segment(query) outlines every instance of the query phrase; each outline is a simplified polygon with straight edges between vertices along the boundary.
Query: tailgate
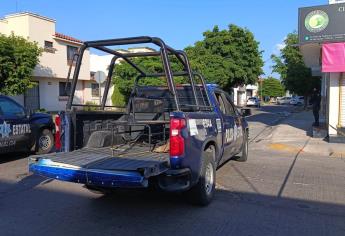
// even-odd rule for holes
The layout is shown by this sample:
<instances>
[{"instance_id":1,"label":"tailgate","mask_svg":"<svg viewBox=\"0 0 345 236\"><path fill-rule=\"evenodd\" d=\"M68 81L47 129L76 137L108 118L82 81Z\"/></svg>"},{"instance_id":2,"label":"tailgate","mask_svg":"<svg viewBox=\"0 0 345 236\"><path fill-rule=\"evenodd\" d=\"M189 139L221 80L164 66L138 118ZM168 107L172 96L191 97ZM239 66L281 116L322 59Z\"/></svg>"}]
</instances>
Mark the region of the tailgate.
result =
<instances>
[{"instance_id":1,"label":"tailgate","mask_svg":"<svg viewBox=\"0 0 345 236\"><path fill-rule=\"evenodd\" d=\"M31 172L43 176L60 180L97 186L110 187L147 187L149 177L155 176L159 175L169 169L169 157L167 153L154 153L141 150L133 150L125 154L117 155L109 148L85 148L67 153L54 153L46 155L29 156L29 168Z\"/></svg>"}]
</instances>

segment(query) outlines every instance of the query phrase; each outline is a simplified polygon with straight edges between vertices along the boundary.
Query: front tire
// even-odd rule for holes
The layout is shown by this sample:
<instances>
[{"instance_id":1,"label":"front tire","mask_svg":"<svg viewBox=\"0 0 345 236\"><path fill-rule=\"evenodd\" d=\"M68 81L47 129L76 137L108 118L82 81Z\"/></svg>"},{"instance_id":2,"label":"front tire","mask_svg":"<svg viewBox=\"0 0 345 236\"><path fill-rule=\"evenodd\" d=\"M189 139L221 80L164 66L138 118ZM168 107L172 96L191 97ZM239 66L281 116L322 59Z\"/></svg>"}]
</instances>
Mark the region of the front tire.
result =
<instances>
[{"instance_id":1,"label":"front tire","mask_svg":"<svg viewBox=\"0 0 345 236\"><path fill-rule=\"evenodd\" d=\"M54 137L51 131L52 130L46 129L42 130L42 131L37 139L37 140L36 144L37 148L36 154L45 154L49 153L53 149L54 143Z\"/></svg>"},{"instance_id":2,"label":"front tire","mask_svg":"<svg viewBox=\"0 0 345 236\"><path fill-rule=\"evenodd\" d=\"M216 168L213 154L212 150L208 151L204 151L202 159L201 170L200 176L197 184L189 190L188 194L190 199L192 203L202 206L205 206L209 204L212 200L215 192L216 176Z\"/></svg>"}]
</instances>

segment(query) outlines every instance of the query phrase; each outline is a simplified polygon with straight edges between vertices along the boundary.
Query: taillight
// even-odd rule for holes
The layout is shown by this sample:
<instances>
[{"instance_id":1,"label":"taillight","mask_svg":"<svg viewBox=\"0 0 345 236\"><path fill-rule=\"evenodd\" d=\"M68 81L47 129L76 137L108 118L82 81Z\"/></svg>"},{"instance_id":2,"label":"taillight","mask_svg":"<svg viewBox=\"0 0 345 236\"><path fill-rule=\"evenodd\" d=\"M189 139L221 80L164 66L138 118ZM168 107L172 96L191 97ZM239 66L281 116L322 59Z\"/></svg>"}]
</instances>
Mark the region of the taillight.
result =
<instances>
[{"instance_id":1,"label":"taillight","mask_svg":"<svg viewBox=\"0 0 345 236\"><path fill-rule=\"evenodd\" d=\"M170 156L179 156L183 155L184 151L184 139L181 134L181 130L186 126L186 122L185 119L176 118L172 118L170 121Z\"/></svg>"},{"instance_id":2,"label":"taillight","mask_svg":"<svg viewBox=\"0 0 345 236\"><path fill-rule=\"evenodd\" d=\"M55 118L55 148L59 150L59 148L60 150L62 146L61 143L61 139L60 137L61 133L60 129L61 125L61 119L59 115L58 114Z\"/></svg>"}]
</instances>

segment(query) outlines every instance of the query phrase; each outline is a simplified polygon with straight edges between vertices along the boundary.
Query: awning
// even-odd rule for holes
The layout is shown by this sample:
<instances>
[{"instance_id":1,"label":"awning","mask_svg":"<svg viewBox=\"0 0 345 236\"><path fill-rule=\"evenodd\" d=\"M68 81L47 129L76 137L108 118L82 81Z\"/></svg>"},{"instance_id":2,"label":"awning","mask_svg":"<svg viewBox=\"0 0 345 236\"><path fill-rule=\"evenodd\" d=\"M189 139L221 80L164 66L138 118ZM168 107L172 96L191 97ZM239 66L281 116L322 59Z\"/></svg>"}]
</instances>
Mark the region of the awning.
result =
<instances>
[{"instance_id":1,"label":"awning","mask_svg":"<svg viewBox=\"0 0 345 236\"><path fill-rule=\"evenodd\" d=\"M326 44L322 44L322 72L345 72L345 43L330 43Z\"/></svg>"}]
</instances>

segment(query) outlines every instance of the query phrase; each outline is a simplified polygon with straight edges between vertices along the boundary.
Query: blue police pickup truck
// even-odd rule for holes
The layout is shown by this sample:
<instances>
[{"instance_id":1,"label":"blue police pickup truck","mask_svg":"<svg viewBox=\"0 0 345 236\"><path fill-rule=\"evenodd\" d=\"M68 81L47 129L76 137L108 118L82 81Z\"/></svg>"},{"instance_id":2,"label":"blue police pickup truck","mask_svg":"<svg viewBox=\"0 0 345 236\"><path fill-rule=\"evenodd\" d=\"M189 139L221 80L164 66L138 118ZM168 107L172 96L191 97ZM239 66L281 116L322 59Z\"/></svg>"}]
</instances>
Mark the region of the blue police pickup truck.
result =
<instances>
[{"instance_id":1,"label":"blue police pickup truck","mask_svg":"<svg viewBox=\"0 0 345 236\"><path fill-rule=\"evenodd\" d=\"M22 106L12 99L4 95L0 95L0 153L2 154L12 152L20 152L33 151L39 154L45 154L50 152L54 146L54 138L53 134L54 126L51 115L40 113L29 114Z\"/></svg>"},{"instance_id":2,"label":"blue police pickup truck","mask_svg":"<svg viewBox=\"0 0 345 236\"><path fill-rule=\"evenodd\" d=\"M57 145L60 152L29 157L29 170L36 174L59 180L83 184L87 189L104 193L120 188L143 188L154 186L162 190L174 192L186 192L194 203L206 206L212 199L215 191L216 169L231 158L241 161L246 161L248 156L248 124L239 110L235 107L227 93L212 84L205 84L203 77L199 74L192 72L186 55L183 51L175 50L164 43L160 38L146 37L138 37L85 42L76 55L77 61L71 85L71 91L65 112L61 112L55 123L59 124ZM85 105L74 103L73 98L84 51L93 48L113 55L106 80L102 102L97 110L77 109ZM117 60L130 65L139 73L133 80L134 84L126 109L118 112L105 105ZM109 46L141 43L153 43L161 49L156 52L122 53L112 50ZM162 70L151 74L133 62L133 57L159 57L162 62ZM166 81L166 86L145 86L152 78ZM173 56L181 65L182 71L172 71L170 64ZM177 84L177 78L184 83Z\"/></svg>"}]
</instances>

